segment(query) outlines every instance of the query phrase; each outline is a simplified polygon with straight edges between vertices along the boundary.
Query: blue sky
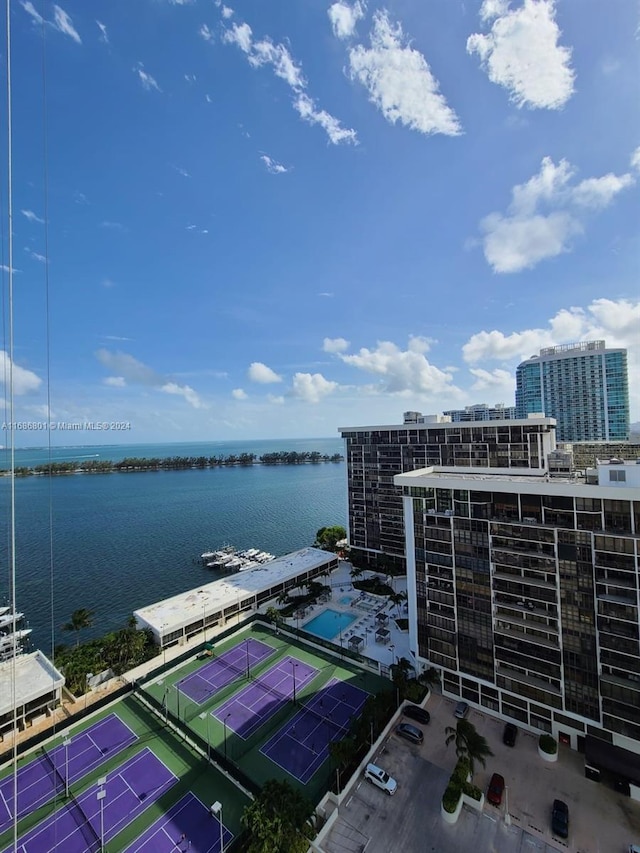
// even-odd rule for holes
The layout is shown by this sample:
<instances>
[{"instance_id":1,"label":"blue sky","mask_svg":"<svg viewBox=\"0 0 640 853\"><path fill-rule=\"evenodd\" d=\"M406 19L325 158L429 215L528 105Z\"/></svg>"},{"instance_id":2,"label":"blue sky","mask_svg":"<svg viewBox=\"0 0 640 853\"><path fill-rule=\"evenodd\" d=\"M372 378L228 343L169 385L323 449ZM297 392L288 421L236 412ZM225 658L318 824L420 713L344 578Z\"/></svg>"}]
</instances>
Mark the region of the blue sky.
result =
<instances>
[{"instance_id":1,"label":"blue sky","mask_svg":"<svg viewBox=\"0 0 640 853\"><path fill-rule=\"evenodd\" d=\"M639 420L640 301L639 294L640 83L638 76L639 18L637 0L392 0L386 3L321 0L217 3L212 0L61 0L61 4L34 0L12 3L14 200L15 420L46 423L48 398L53 422L129 422L129 432L56 434L54 443L328 436L342 425L398 422L407 408L429 413L480 402L513 404L515 365L544 346L594 338L629 348L632 420ZM18 444L43 444L45 436L20 433ZM7 266L5 213L2 264Z\"/></svg>"}]
</instances>

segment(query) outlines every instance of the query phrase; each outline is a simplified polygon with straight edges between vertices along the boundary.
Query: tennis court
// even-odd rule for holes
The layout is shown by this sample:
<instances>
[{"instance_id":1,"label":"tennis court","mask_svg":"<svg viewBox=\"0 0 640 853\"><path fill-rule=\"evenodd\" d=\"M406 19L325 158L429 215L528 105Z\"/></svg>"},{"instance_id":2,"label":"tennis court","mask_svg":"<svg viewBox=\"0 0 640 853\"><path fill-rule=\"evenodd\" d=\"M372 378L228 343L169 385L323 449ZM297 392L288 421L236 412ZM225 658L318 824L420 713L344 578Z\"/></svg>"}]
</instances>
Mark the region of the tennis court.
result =
<instances>
[{"instance_id":1,"label":"tennis court","mask_svg":"<svg viewBox=\"0 0 640 853\"><path fill-rule=\"evenodd\" d=\"M193 793L189 792L159 819L131 845L126 848L125 853L188 853L220 853L221 849L226 849L233 838L233 834L211 812Z\"/></svg>"},{"instance_id":2,"label":"tennis court","mask_svg":"<svg viewBox=\"0 0 640 853\"><path fill-rule=\"evenodd\" d=\"M177 688L186 696L198 705L202 705L219 690L242 676L246 676L251 671L251 666L259 663L274 653L274 648L254 638L250 637L204 665L177 683Z\"/></svg>"},{"instance_id":3,"label":"tennis court","mask_svg":"<svg viewBox=\"0 0 640 853\"><path fill-rule=\"evenodd\" d=\"M261 752L299 781L306 784L329 756L329 745L331 741L341 739L348 735L351 722L361 711L370 694L360 688L339 679L333 679L310 699L288 723L261 748Z\"/></svg>"},{"instance_id":4,"label":"tennis court","mask_svg":"<svg viewBox=\"0 0 640 853\"><path fill-rule=\"evenodd\" d=\"M318 669L303 661L288 655L261 675L217 709L211 714L244 739L248 738L274 714L297 695L318 673Z\"/></svg>"},{"instance_id":5,"label":"tennis court","mask_svg":"<svg viewBox=\"0 0 640 853\"><path fill-rule=\"evenodd\" d=\"M114 712L78 734L68 735L66 748L63 744L48 752L43 749L43 755L30 762L18 770L18 818L30 813L53 798L56 793L65 792L66 780L71 785L134 742L138 737ZM7 777L0 784L0 833L12 822L14 787L12 777Z\"/></svg>"},{"instance_id":6,"label":"tennis court","mask_svg":"<svg viewBox=\"0 0 640 853\"><path fill-rule=\"evenodd\" d=\"M166 792L178 779L149 748L145 748L106 776L104 785L94 784L77 797L72 796L66 804L18 839L18 850L22 853L95 853L102 849L104 842L112 838ZM98 793L104 790L104 799L98 799Z\"/></svg>"}]
</instances>

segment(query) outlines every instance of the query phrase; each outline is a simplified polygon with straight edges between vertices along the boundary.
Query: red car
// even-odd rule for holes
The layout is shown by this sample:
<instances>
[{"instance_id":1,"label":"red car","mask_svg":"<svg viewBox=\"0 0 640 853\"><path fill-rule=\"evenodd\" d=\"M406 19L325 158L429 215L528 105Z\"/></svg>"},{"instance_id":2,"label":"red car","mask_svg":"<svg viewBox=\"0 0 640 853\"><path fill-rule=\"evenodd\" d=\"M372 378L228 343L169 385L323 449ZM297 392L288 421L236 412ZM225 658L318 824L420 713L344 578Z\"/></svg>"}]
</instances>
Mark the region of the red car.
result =
<instances>
[{"instance_id":1,"label":"red car","mask_svg":"<svg viewBox=\"0 0 640 853\"><path fill-rule=\"evenodd\" d=\"M505 780L500 774L494 773L491 778L487 794L488 802L496 806L501 806L502 798L505 786Z\"/></svg>"}]
</instances>

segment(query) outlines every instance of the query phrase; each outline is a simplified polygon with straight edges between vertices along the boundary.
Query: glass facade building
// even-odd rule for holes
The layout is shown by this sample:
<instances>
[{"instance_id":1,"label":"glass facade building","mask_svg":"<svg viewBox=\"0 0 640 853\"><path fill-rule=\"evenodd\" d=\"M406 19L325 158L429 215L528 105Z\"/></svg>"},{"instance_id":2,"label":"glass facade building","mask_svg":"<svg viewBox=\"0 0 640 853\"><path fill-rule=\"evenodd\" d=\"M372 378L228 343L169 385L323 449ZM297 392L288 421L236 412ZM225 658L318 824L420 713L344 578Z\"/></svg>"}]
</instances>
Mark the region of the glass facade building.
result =
<instances>
[{"instance_id":1,"label":"glass facade building","mask_svg":"<svg viewBox=\"0 0 640 853\"><path fill-rule=\"evenodd\" d=\"M430 469L396 476L396 485L402 487L406 530L411 647L421 665L440 668L444 692L534 729L550 732L579 748L588 734L628 748L631 740L640 745L640 472L633 463L609 468L605 465L598 485L565 478L461 474L452 469Z\"/></svg>"},{"instance_id":2,"label":"glass facade building","mask_svg":"<svg viewBox=\"0 0 640 853\"><path fill-rule=\"evenodd\" d=\"M627 365L627 351L623 349L607 349L604 341L593 341L541 349L540 354L521 363L516 370L516 414L519 419L533 413L543 413L557 420L557 441L571 442L586 441L625 441L629 439L630 422Z\"/></svg>"}]
</instances>

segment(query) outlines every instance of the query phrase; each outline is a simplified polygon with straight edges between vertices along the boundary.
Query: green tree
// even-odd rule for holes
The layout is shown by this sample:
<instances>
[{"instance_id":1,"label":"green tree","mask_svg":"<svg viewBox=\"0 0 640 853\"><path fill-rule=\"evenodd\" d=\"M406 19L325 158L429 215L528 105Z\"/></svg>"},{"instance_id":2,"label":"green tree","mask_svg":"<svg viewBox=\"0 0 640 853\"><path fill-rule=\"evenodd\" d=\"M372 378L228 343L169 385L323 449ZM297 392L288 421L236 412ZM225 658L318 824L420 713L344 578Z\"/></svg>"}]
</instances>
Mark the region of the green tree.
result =
<instances>
[{"instance_id":1,"label":"green tree","mask_svg":"<svg viewBox=\"0 0 640 853\"><path fill-rule=\"evenodd\" d=\"M347 537L346 528L338 525L328 527L322 527L317 531L314 545L325 550L334 551L337 549L337 543Z\"/></svg>"},{"instance_id":2,"label":"green tree","mask_svg":"<svg viewBox=\"0 0 640 853\"><path fill-rule=\"evenodd\" d=\"M430 687L435 687L440 685L441 675L440 677L440 672L437 668L432 666L425 670L421 673L418 680L422 683Z\"/></svg>"},{"instance_id":3,"label":"green tree","mask_svg":"<svg viewBox=\"0 0 640 853\"><path fill-rule=\"evenodd\" d=\"M270 606L266 611L265 615L268 620L273 623L277 630L283 622L283 619L280 612L276 607Z\"/></svg>"},{"instance_id":4,"label":"green tree","mask_svg":"<svg viewBox=\"0 0 640 853\"><path fill-rule=\"evenodd\" d=\"M75 632L76 634L76 646L79 646L79 637L80 631L91 626L93 623L94 612L85 608L81 608L74 611L71 616L70 621L62 626L62 631Z\"/></svg>"},{"instance_id":5,"label":"green tree","mask_svg":"<svg viewBox=\"0 0 640 853\"><path fill-rule=\"evenodd\" d=\"M467 720L459 720L455 727L446 727L445 732L445 743L447 747L454 741L457 757L467 761L472 775L475 767L475 762L480 763L484 768L486 764L486 758L493 755L486 738L478 733L474 725Z\"/></svg>"},{"instance_id":6,"label":"green tree","mask_svg":"<svg viewBox=\"0 0 640 853\"><path fill-rule=\"evenodd\" d=\"M316 834L312 822L314 811L313 804L300 792L292 787L286 780L280 781L272 779L266 782L259 795L243 812L242 821L250 836L246 853L307 853L309 841Z\"/></svg>"}]
</instances>

